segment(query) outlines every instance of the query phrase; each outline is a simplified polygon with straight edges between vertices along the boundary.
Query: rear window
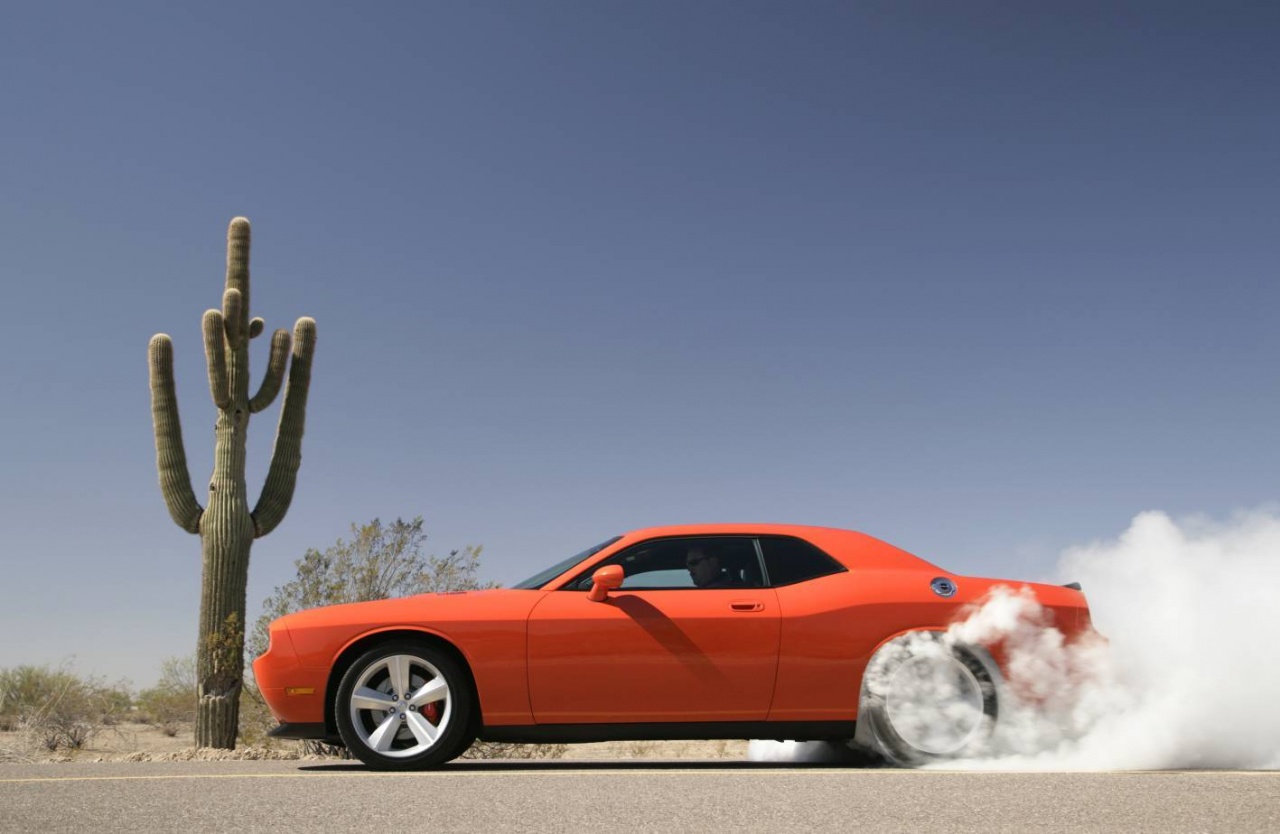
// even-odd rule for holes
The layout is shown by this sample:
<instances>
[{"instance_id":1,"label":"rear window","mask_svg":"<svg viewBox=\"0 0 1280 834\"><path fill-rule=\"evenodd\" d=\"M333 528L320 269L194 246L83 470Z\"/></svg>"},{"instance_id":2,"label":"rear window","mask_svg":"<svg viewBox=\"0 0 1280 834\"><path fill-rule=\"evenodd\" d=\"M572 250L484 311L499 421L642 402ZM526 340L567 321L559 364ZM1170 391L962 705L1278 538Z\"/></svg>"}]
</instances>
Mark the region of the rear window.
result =
<instances>
[{"instance_id":1,"label":"rear window","mask_svg":"<svg viewBox=\"0 0 1280 834\"><path fill-rule=\"evenodd\" d=\"M844 572L846 568L826 553L809 543L796 538L782 537L759 537L770 584L775 587L794 584L834 573Z\"/></svg>"}]
</instances>

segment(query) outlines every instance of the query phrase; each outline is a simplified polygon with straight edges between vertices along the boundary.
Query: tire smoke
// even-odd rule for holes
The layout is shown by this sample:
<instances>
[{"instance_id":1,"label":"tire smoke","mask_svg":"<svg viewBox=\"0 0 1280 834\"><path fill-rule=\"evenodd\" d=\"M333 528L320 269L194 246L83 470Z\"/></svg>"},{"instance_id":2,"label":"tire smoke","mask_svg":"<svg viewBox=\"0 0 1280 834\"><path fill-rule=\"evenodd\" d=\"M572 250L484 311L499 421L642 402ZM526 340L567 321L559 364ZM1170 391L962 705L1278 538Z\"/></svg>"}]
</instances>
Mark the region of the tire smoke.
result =
<instances>
[{"instance_id":1,"label":"tire smoke","mask_svg":"<svg viewBox=\"0 0 1280 834\"><path fill-rule=\"evenodd\" d=\"M1013 770L1075 770L1201 768L1280 769L1280 533L1280 516L1269 509L1239 513L1224 523L1198 517L1176 521L1161 512L1142 512L1119 538L1073 548L1062 554L1057 581L1081 581L1099 637L1067 643L1029 591L1014 584L999 590L950 629L944 640L972 645L1002 643L1007 653L1006 676L1000 691L999 720L992 735L963 758L941 760L934 767ZM808 761L810 755L831 755L830 746L753 742L748 755L756 761Z\"/></svg>"}]
</instances>

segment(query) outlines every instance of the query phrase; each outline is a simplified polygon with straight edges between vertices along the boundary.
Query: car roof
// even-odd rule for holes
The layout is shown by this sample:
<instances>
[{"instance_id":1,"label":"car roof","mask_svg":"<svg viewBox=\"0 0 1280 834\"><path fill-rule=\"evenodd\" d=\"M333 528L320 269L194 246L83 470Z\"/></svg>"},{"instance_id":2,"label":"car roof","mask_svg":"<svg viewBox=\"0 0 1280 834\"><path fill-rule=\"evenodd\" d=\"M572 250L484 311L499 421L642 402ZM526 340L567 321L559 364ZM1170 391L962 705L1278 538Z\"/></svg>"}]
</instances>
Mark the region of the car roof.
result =
<instances>
[{"instance_id":1,"label":"car roof","mask_svg":"<svg viewBox=\"0 0 1280 834\"><path fill-rule=\"evenodd\" d=\"M768 523L715 523L656 526L627 531L621 538L621 544L626 544L649 538L708 535L766 535L793 536L813 543L848 566L852 566L855 553L860 567L902 568L937 567L931 563L893 545L861 532L841 528L807 525Z\"/></svg>"},{"instance_id":2,"label":"car roof","mask_svg":"<svg viewBox=\"0 0 1280 834\"><path fill-rule=\"evenodd\" d=\"M796 535L803 536L814 533L827 533L865 535L846 529L820 526L771 523L696 523L687 524L655 526L630 530L623 535L627 538L695 535L748 535L752 534L775 535Z\"/></svg>"}]
</instances>

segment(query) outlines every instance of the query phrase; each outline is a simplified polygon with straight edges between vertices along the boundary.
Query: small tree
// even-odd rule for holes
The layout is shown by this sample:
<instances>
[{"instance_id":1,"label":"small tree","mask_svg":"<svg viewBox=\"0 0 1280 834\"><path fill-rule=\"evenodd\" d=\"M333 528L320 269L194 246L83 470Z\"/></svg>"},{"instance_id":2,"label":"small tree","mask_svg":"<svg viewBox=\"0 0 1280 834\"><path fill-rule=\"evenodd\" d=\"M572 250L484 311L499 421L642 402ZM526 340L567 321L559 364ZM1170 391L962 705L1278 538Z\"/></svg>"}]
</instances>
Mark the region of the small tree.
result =
<instances>
[{"instance_id":1,"label":"small tree","mask_svg":"<svg viewBox=\"0 0 1280 834\"><path fill-rule=\"evenodd\" d=\"M478 576L481 546L468 546L443 557L423 554L426 538L421 515L409 522L399 519L386 526L377 518L363 525L352 524L352 537L350 541L340 539L324 551L310 549L296 563L296 578L278 588L264 601L263 610L246 642L247 649L254 658L267 650L270 621L290 613L324 605L369 601L423 593L472 590L496 585L481 582ZM303 746L314 752L334 752L325 745L309 742ZM261 699L252 683L244 692L244 697Z\"/></svg>"},{"instance_id":2,"label":"small tree","mask_svg":"<svg viewBox=\"0 0 1280 834\"><path fill-rule=\"evenodd\" d=\"M283 586L278 586L263 604L263 614L258 618L246 645L253 657L265 652L268 644L268 628L271 621L288 613L325 605L376 600L423 593L470 590L496 586L479 580L481 546L471 546L452 551L445 557L424 554L423 550L427 537L423 529L423 520L420 515L408 523L400 519L386 526L377 518L363 525L352 524L352 537L350 541L340 539L324 551L311 549L295 562L298 576Z\"/></svg>"}]
</instances>

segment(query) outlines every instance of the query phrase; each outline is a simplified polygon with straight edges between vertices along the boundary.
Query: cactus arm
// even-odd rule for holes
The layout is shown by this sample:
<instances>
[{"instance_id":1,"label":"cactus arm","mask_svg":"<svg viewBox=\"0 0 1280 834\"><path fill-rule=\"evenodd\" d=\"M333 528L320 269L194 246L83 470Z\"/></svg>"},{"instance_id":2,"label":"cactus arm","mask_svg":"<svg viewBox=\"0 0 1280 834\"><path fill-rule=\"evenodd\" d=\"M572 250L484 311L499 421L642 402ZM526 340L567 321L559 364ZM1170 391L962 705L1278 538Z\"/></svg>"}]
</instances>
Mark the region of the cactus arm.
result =
<instances>
[{"instance_id":1,"label":"cactus arm","mask_svg":"<svg viewBox=\"0 0 1280 834\"><path fill-rule=\"evenodd\" d=\"M224 345L224 317L218 310L208 310L203 317L202 324L211 395L215 405L220 409L226 409L230 403L230 392L227 373Z\"/></svg>"},{"instance_id":2,"label":"cactus arm","mask_svg":"<svg viewBox=\"0 0 1280 834\"><path fill-rule=\"evenodd\" d=\"M249 413L257 413L268 407L274 400L282 385L291 345L290 335L287 330L279 329L273 334L270 350L270 356L266 373L258 392L249 402Z\"/></svg>"},{"instance_id":3,"label":"cactus arm","mask_svg":"<svg viewBox=\"0 0 1280 834\"><path fill-rule=\"evenodd\" d=\"M249 324L249 338L252 339L257 338L264 331L265 323L263 319L259 317L254 317Z\"/></svg>"},{"instance_id":4,"label":"cactus arm","mask_svg":"<svg viewBox=\"0 0 1280 834\"><path fill-rule=\"evenodd\" d=\"M198 533L203 510L196 500L191 484L184 448L177 405L173 373L173 352L171 339L163 333L152 337L148 351L153 422L156 442L158 474L162 493L171 516L178 526L190 533Z\"/></svg>"},{"instance_id":5,"label":"cactus arm","mask_svg":"<svg viewBox=\"0 0 1280 834\"><path fill-rule=\"evenodd\" d=\"M246 332L250 326L247 318L250 307L249 277L250 231L249 221L243 217L235 217L228 228L226 290L236 289L239 293L241 304L238 314L238 320L234 323L235 333Z\"/></svg>"},{"instance_id":6,"label":"cactus arm","mask_svg":"<svg viewBox=\"0 0 1280 834\"><path fill-rule=\"evenodd\" d=\"M234 289L228 289L224 292L223 301L223 316L225 323L227 340L233 349L240 345L240 337L243 330L241 326L243 314L241 309L242 299L240 292Z\"/></svg>"},{"instance_id":7,"label":"cactus arm","mask_svg":"<svg viewBox=\"0 0 1280 834\"><path fill-rule=\"evenodd\" d=\"M255 530L255 538L267 535L283 520L293 496L298 468L301 462L301 445L304 427L306 402L309 390L311 367L316 338L316 325L314 320L304 316L297 321L294 332L292 360L268 475L261 494L252 514Z\"/></svg>"}]
</instances>

